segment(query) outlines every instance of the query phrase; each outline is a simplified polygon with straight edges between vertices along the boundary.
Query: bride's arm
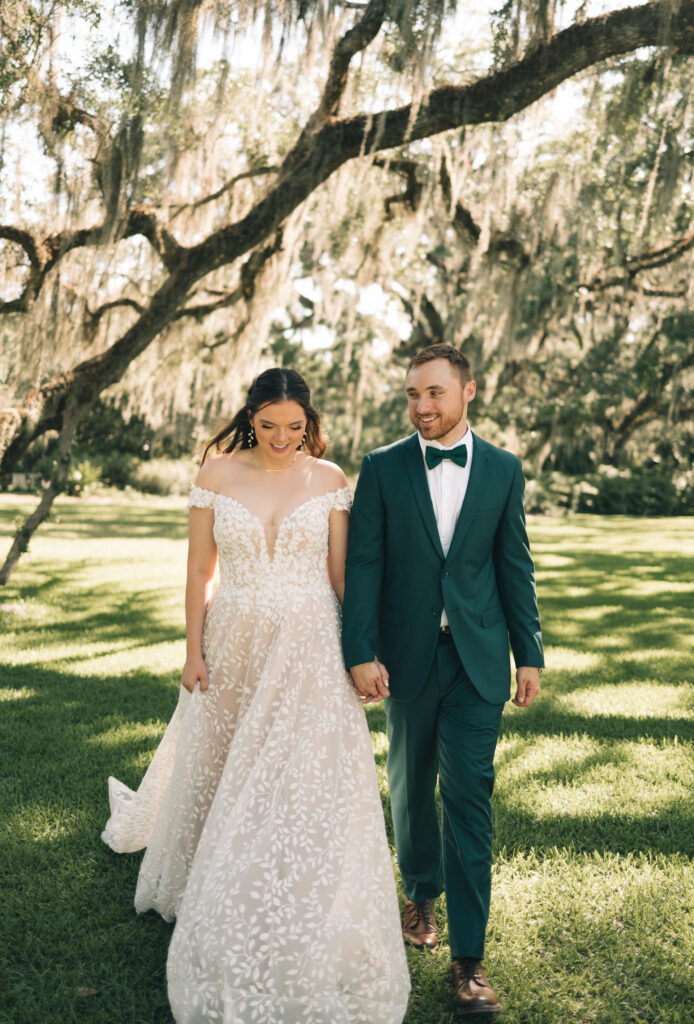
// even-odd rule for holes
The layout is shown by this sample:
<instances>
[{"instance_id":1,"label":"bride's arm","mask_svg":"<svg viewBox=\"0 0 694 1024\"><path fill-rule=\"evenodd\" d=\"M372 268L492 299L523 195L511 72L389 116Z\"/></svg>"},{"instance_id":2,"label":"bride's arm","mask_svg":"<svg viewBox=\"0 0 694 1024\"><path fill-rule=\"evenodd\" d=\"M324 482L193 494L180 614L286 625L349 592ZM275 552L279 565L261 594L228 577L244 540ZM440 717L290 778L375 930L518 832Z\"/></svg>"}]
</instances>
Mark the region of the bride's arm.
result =
<instances>
[{"instance_id":1,"label":"bride's arm","mask_svg":"<svg viewBox=\"0 0 694 1024\"><path fill-rule=\"evenodd\" d=\"M333 509L330 514L329 520L328 571L331 585L335 591L341 606L343 602L345 582L345 566L349 520L349 513L343 510Z\"/></svg>"},{"instance_id":2,"label":"bride's arm","mask_svg":"<svg viewBox=\"0 0 694 1024\"><path fill-rule=\"evenodd\" d=\"M210 599L217 558L217 550L212 531L214 518L212 510L192 507L190 511L186 594L185 603L186 625L186 659L182 674L182 685L191 692L199 680L201 692L208 688L207 672L201 651L202 633L206 609Z\"/></svg>"}]
</instances>

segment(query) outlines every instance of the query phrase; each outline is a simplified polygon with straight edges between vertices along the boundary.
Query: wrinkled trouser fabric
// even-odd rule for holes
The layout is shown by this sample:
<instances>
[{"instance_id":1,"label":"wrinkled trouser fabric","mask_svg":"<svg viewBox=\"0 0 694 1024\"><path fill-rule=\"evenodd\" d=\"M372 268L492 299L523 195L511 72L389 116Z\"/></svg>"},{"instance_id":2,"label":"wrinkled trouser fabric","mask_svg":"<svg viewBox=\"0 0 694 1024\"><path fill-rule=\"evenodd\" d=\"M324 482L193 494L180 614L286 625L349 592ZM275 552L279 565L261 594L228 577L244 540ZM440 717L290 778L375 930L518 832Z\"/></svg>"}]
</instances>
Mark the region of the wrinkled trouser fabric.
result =
<instances>
[{"instance_id":1,"label":"wrinkled trouser fabric","mask_svg":"<svg viewBox=\"0 0 694 1024\"><path fill-rule=\"evenodd\" d=\"M406 896L417 902L446 892L451 957L466 956L482 959L490 901L492 846L492 822L491 799L494 782L493 761L504 704L491 704L482 699L466 675L450 635L441 636L430 673L419 695L412 702L385 701L389 743L388 770L397 854ZM443 829L439 824L435 794L437 775L441 794Z\"/></svg>"}]
</instances>

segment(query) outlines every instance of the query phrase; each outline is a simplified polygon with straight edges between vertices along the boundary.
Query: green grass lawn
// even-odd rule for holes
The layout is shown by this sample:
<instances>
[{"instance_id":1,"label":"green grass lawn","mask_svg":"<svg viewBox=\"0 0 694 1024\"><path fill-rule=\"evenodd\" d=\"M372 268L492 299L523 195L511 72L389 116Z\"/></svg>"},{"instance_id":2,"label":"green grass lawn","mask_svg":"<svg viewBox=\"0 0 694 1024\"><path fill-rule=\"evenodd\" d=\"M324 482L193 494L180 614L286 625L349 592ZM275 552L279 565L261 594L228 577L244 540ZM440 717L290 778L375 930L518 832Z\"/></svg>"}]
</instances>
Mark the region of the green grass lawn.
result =
<instances>
[{"instance_id":1,"label":"green grass lawn","mask_svg":"<svg viewBox=\"0 0 694 1024\"><path fill-rule=\"evenodd\" d=\"M504 1005L503 1024L683 1024L694 1021L694 760L691 755L694 732L694 521L637 519L584 517L535 520L530 523L549 666L540 700L530 710L507 709L496 762L494 883L486 965ZM149 498L118 502L61 500L8 586L0 590L0 808L0 1022L15 1024L157 1024L171 1021L166 994L165 959L171 928L152 913L137 917L132 905L140 855L116 856L98 838L108 813L106 779L109 773L136 787L175 706L182 657L186 522L181 501ZM453 1020L446 941L436 953L409 954L413 985L407 1024L441 1024ZM383 793L386 798L384 713L378 706L368 712ZM0 495L0 530L5 550L15 517L33 505L28 499Z\"/></svg>"}]
</instances>

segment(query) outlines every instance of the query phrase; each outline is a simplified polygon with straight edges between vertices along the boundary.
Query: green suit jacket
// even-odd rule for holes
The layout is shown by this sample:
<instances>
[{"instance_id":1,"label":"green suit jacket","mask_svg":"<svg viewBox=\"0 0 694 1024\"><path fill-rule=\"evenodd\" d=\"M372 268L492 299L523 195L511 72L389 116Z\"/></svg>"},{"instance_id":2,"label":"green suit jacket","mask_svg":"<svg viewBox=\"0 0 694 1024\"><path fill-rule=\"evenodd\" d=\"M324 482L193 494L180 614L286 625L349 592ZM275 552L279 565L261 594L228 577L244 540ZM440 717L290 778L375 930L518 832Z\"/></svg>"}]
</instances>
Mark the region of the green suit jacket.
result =
<instances>
[{"instance_id":1,"label":"green suit jacket","mask_svg":"<svg viewBox=\"0 0 694 1024\"><path fill-rule=\"evenodd\" d=\"M441 547L417 433L367 455L362 462L350 523L343 616L343 647L347 667L371 661L376 654L389 670L392 698L410 702L423 687L435 655L442 610L445 606L455 645L467 675L481 696L491 703L503 703L510 695L509 637L516 666L544 666L533 562L530 555L523 504L524 484L519 458L475 436L467 491L447 557Z\"/></svg>"}]
</instances>

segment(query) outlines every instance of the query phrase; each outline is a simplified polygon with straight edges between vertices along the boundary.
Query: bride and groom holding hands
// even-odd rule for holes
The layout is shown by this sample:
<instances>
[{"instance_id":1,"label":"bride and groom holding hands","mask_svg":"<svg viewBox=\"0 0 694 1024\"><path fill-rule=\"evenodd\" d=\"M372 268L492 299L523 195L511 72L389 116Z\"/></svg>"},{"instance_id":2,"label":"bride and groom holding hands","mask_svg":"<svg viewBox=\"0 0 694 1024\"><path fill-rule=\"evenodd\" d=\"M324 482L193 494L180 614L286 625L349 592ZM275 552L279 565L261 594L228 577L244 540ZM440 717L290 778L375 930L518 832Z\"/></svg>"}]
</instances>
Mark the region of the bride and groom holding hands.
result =
<instances>
[{"instance_id":1,"label":"bride and groom holding hands","mask_svg":"<svg viewBox=\"0 0 694 1024\"><path fill-rule=\"evenodd\" d=\"M532 562L525 527L520 460L473 434L466 418L476 388L467 359L453 346L434 345L412 358L406 376L407 402L416 434L365 456L353 500L342 470L322 459L326 445L307 385L296 372L276 367L252 383L244 406L210 443L219 454L204 463L189 498L190 532L186 602L187 654L177 708L137 792L109 778L111 816L102 837L117 853L145 849L134 903L176 921L167 961L169 998L177 1024L276 1022L280 1024L401 1024L410 988L403 939L417 949L439 945L433 901L445 891L455 1008L464 1015L493 1014L501 1008L482 965L491 886L493 758L504 704L509 696L509 638L516 666L515 705L528 708L537 694L543 658ZM396 850L406 902L401 922L367 722L360 704L385 702L388 737L388 771ZM438 779L443 814L441 831L434 795Z\"/></svg>"}]
</instances>

